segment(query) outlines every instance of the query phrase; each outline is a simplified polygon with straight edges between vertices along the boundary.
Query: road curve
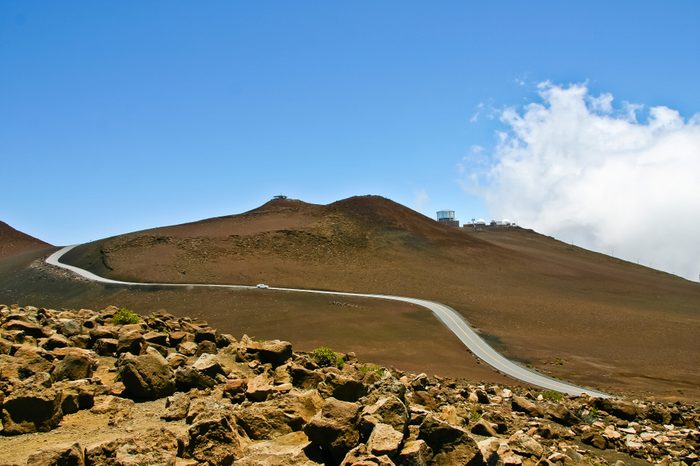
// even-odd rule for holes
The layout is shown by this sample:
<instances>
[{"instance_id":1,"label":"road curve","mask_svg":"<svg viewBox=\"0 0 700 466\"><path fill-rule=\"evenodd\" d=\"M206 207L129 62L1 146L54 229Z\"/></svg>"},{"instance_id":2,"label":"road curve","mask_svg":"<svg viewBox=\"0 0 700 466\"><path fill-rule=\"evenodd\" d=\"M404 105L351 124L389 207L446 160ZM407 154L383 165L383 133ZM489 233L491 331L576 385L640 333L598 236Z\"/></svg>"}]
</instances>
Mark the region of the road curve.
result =
<instances>
[{"instance_id":1,"label":"road curve","mask_svg":"<svg viewBox=\"0 0 700 466\"><path fill-rule=\"evenodd\" d=\"M271 287L268 290L278 291L297 292L381 299L399 301L417 305L428 309L455 334L464 345L478 358L502 373L514 378L545 389L553 390L571 395L587 394L594 397L609 398L608 394L578 386L548 377L514 363L498 353L491 347L473 330L462 316L453 309L440 303L415 298L387 295L313 290ZM101 277L81 268L60 262L62 256L78 245L73 245L62 248L50 255L46 260L47 264L68 270L86 279L101 283L132 286L189 287L223 288L232 289L256 289L256 286L239 285L136 282L119 281Z\"/></svg>"}]
</instances>

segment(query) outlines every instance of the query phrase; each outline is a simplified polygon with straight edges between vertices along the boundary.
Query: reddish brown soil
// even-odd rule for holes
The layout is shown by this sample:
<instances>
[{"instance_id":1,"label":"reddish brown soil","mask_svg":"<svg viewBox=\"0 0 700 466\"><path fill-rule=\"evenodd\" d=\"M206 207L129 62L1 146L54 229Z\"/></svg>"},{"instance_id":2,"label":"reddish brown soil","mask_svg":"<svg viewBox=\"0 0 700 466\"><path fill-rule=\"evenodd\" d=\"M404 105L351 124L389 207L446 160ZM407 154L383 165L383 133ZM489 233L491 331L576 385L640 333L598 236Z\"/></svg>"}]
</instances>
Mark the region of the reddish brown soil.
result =
<instances>
[{"instance_id":1,"label":"reddish brown soil","mask_svg":"<svg viewBox=\"0 0 700 466\"><path fill-rule=\"evenodd\" d=\"M65 260L103 275L127 280L150 281L268 284L279 286L397 294L435 300L455 307L501 351L558 377L606 390L644 393L667 398L700 399L700 341L700 285L687 280L571 246L523 229L476 232L444 226L407 208L380 197L353 197L325 206L307 204L300 201L272 201L259 208L243 214L133 233L104 240L75 249ZM343 333L331 321L313 321L319 334L340 338ZM401 338L409 342L424 332L423 324ZM377 342L366 340L355 343L369 347ZM378 338L393 339L392 331Z\"/></svg>"},{"instance_id":2,"label":"reddish brown soil","mask_svg":"<svg viewBox=\"0 0 700 466\"><path fill-rule=\"evenodd\" d=\"M106 285L75 279L71 273L45 265L42 259L55 249L14 256L0 261L0 303L19 303L51 308L81 308L101 309L111 304L128 307L144 315L159 310L167 310L178 315L205 319L221 331L239 337L244 334L263 339L284 339L292 342L297 351L310 351L320 346L329 346L340 352L355 352L360 360L408 371L497 383L516 383L476 360L453 334L425 309L404 303L370 299L344 298L264 290L238 291L214 289L178 289L154 287L131 287Z\"/></svg>"},{"instance_id":3,"label":"reddish brown soil","mask_svg":"<svg viewBox=\"0 0 700 466\"><path fill-rule=\"evenodd\" d=\"M47 247L49 244L38 239L28 235L13 228L0 220L0 258L7 257Z\"/></svg>"}]
</instances>

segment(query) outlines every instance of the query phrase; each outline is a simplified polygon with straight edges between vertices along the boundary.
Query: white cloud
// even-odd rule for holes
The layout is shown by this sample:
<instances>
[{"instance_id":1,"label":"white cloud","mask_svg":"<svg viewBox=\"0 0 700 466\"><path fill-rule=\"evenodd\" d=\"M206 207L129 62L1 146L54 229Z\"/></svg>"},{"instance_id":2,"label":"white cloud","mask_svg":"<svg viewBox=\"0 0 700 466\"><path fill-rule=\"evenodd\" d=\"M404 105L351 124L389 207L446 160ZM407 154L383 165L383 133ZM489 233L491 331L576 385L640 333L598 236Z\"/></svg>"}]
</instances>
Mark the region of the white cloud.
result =
<instances>
[{"instance_id":1,"label":"white cloud","mask_svg":"<svg viewBox=\"0 0 700 466\"><path fill-rule=\"evenodd\" d=\"M414 200L413 205L415 210L421 212L425 210L428 205L430 201L430 197L425 189L422 189L415 192Z\"/></svg>"},{"instance_id":2,"label":"white cloud","mask_svg":"<svg viewBox=\"0 0 700 466\"><path fill-rule=\"evenodd\" d=\"M543 82L539 87L541 101L528 104L521 111L511 107L501 112L501 119L509 130L498 135L498 141L487 166L465 164L463 186L486 200L494 217L516 219L520 224L569 242L664 270L695 280L700 272L700 116L696 115L686 121L677 111L663 106L649 108L647 121L637 122L637 113L641 106L625 102L618 108L614 108L612 94L590 97L586 85L559 86Z\"/></svg>"}]
</instances>

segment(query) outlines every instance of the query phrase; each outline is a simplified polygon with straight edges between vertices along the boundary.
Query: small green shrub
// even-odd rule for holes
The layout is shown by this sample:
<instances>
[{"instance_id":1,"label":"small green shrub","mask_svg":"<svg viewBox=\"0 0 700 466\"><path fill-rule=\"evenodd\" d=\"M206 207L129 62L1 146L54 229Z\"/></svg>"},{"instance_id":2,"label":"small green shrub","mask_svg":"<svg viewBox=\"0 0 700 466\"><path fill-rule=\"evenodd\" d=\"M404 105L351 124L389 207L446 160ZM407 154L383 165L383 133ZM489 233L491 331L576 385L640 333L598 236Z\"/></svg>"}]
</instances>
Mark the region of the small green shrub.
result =
<instances>
[{"instance_id":1,"label":"small green shrub","mask_svg":"<svg viewBox=\"0 0 700 466\"><path fill-rule=\"evenodd\" d=\"M380 377L384 375L385 369L379 366L372 365L368 364L364 364L359 367L360 372L364 374L370 373L372 372L376 373Z\"/></svg>"},{"instance_id":2,"label":"small green shrub","mask_svg":"<svg viewBox=\"0 0 700 466\"><path fill-rule=\"evenodd\" d=\"M127 308L123 307L116 312L113 317L113 322L120 325L127 324L133 324L139 322L140 318L138 314L131 310Z\"/></svg>"},{"instance_id":3,"label":"small green shrub","mask_svg":"<svg viewBox=\"0 0 700 466\"><path fill-rule=\"evenodd\" d=\"M480 407L471 407L469 415L470 420L473 421L477 421L481 418L483 413Z\"/></svg>"},{"instance_id":4,"label":"small green shrub","mask_svg":"<svg viewBox=\"0 0 700 466\"><path fill-rule=\"evenodd\" d=\"M561 393L554 390L548 390L542 393L544 399L551 401L558 402L562 400L563 399L563 395Z\"/></svg>"},{"instance_id":5,"label":"small green shrub","mask_svg":"<svg viewBox=\"0 0 700 466\"><path fill-rule=\"evenodd\" d=\"M344 361L340 355L328 347L323 346L313 350L312 357L319 366L324 367L333 367L342 368L344 364Z\"/></svg>"}]
</instances>

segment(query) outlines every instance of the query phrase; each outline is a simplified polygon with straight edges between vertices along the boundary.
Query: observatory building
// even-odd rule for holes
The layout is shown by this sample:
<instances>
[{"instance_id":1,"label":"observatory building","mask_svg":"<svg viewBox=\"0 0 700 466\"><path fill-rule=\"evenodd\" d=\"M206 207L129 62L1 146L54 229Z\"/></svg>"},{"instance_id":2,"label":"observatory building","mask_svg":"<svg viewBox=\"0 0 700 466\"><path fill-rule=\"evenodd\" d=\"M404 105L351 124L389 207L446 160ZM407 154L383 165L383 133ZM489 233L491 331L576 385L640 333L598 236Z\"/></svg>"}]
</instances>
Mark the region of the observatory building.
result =
<instances>
[{"instance_id":1,"label":"observatory building","mask_svg":"<svg viewBox=\"0 0 700 466\"><path fill-rule=\"evenodd\" d=\"M459 227L459 221L455 219L455 211L451 210L442 210L437 212L437 221L440 223L445 224L450 226Z\"/></svg>"}]
</instances>

